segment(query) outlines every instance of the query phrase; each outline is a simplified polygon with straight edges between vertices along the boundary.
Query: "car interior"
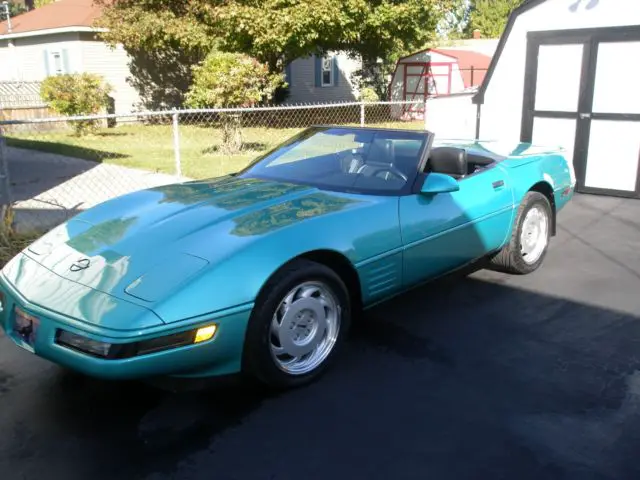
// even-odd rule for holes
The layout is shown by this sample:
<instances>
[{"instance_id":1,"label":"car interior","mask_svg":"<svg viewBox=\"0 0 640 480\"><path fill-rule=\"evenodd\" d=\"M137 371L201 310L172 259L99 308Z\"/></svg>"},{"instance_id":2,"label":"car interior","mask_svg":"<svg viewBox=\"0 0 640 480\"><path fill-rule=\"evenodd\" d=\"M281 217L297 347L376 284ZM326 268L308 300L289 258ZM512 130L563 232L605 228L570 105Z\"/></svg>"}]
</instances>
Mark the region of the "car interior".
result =
<instances>
[{"instance_id":1,"label":"car interior","mask_svg":"<svg viewBox=\"0 0 640 480\"><path fill-rule=\"evenodd\" d=\"M408 147L396 141L386 139L382 140L376 139L369 146L366 155L366 160L361 149L354 149L341 157L341 162L342 170L346 173L355 173L367 177L375 177L387 180L401 180L405 182L415 170L417 163L417 152L413 146Z\"/></svg>"},{"instance_id":2,"label":"car interior","mask_svg":"<svg viewBox=\"0 0 640 480\"><path fill-rule=\"evenodd\" d=\"M419 161L422 144L420 139L378 137L369 135L361 137L355 135L352 141L352 146L319 155L303 156L294 161L276 162L266 167L273 176L283 179L307 181L311 179L326 188L366 189L382 191L397 191L402 189L413 176ZM432 147L425 168L425 173L434 172L448 175L457 180L461 180L487 168L498 160L490 154L453 146L444 145ZM321 149L331 149L326 144L322 144ZM297 152L293 158L301 155Z\"/></svg>"},{"instance_id":3,"label":"car interior","mask_svg":"<svg viewBox=\"0 0 640 480\"><path fill-rule=\"evenodd\" d=\"M425 170L429 172L445 174L450 176L457 180L463 179L487 168L497 162L494 158L469 151L463 148L446 146L435 147L430 151Z\"/></svg>"}]
</instances>

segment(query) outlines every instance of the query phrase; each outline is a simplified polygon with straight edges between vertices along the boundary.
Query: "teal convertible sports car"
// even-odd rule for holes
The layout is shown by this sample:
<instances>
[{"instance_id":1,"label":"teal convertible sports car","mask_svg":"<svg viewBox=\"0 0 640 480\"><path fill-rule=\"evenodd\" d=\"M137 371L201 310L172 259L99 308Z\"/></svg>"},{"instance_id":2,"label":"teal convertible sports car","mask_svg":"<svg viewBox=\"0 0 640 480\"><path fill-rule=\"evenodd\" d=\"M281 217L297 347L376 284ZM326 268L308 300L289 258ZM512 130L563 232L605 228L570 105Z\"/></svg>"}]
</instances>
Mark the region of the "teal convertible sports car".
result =
<instances>
[{"instance_id":1,"label":"teal convertible sports car","mask_svg":"<svg viewBox=\"0 0 640 480\"><path fill-rule=\"evenodd\" d=\"M0 273L0 325L15 344L48 360L89 375L106 378L207 377L241 372L275 387L291 387L312 381L328 368L342 345L354 314L419 284L485 257L505 272L524 275L540 267L556 227L556 216L573 196L576 175L562 151L521 144L505 151L503 145L487 142L435 141L432 132L331 126L310 127L260 157L239 173L219 178L161 186L121 196L84 211L31 244L7 264Z\"/></svg>"}]
</instances>

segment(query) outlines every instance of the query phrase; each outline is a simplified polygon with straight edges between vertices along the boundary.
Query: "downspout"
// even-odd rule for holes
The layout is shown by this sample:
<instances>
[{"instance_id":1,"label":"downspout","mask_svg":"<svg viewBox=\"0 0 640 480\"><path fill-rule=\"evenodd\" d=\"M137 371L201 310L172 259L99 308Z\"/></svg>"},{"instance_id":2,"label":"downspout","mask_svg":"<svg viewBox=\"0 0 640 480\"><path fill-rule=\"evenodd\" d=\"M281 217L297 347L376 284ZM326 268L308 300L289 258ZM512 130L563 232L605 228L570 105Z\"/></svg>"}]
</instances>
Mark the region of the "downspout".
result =
<instances>
[{"instance_id":1,"label":"downspout","mask_svg":"<svg viewBox=\"0 0 640 480\"><path fill-rule=\"evenodd\" d=\"M482 105L479 101L476 106L476 123L475 136L475 140L478 141L480 136L480 132L481 112Z\"/></svg>"}]
</instances>

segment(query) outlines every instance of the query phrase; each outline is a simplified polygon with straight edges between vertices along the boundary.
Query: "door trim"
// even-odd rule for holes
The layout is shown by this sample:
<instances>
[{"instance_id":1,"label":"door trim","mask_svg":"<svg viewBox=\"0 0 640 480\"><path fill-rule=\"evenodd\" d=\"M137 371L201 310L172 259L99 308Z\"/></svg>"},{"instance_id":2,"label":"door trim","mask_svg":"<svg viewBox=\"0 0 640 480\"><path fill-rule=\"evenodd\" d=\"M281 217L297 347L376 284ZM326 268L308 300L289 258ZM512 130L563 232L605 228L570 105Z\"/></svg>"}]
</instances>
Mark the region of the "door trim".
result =
<instances>
[{"instance_id":1,"label":"door trim","mask_svg":"<svg viewBox=\"0 0 640 480\"><path fill-rule=\"evenodd\" d=\"M640 122L640 114L630 113L592 113L597 64L598 48L599 43L635 41L640 41L640 25L627 26L531 32L527 33L527 45L525 63L525 77L523 97L520 141L528 143L532 143L533 125L535 117L546 118L571 119L576 121L576 130L573 159L568 159L573 162L577 181L576 190L580 192L634 198L640 198L640 157L638 161L638 170L635 191L607 189L584 186L587 165L591 120L636 121ZM539 47L545 45L567 45L570 44L583 44L583 53L577 112L551 111L535 111L537 82Z\"/></svg>"}]
</instances>

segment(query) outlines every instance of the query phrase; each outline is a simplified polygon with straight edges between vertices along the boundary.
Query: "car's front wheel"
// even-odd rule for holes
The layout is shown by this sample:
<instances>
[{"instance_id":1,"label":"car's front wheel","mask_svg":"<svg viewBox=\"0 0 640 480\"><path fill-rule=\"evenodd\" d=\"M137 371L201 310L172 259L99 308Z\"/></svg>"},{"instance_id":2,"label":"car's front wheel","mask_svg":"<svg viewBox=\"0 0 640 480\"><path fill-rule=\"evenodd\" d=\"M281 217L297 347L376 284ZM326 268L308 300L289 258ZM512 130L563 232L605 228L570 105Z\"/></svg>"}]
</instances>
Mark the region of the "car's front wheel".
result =
<instances>
[{"instance_id":1,"label":"car's front wheel","mask_svg":"<svg viewBox=\"0 0 640 480\"><path fill-rule=\"evenodd\" d=\"M266 284L257 300L248 325L244 348L244 371L273 387L286 388L298 386L313 381L327 369L340 349L351 322L351 309L349 293L344 283L334 271L324 265L304 259L297 259L281 270Z\"/></svg>"}]
</instances>

